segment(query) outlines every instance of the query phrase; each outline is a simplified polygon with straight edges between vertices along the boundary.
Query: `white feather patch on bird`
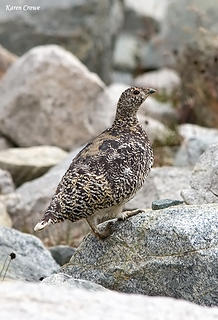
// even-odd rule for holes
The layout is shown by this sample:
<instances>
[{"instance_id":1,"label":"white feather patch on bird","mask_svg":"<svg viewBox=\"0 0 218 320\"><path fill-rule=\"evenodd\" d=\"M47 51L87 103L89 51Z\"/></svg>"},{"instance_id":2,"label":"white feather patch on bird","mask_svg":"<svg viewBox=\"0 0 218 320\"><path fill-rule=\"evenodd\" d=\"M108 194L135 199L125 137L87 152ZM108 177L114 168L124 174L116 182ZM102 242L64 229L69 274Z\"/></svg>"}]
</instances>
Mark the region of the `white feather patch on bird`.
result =
<instances>
[{"instance_id":1,"label":"white feather patch on bird","mask_svg":"<svg viewBox=\"0 0 218 320\"><path fill-rule=\"evenodd\" d=\"M36 225L34 228L35 233L36 231L40 231L44 229L44 228L52 223L52 220L50 219L47 221L42 221L36 224Z\"/></svg>"}]
</instances>

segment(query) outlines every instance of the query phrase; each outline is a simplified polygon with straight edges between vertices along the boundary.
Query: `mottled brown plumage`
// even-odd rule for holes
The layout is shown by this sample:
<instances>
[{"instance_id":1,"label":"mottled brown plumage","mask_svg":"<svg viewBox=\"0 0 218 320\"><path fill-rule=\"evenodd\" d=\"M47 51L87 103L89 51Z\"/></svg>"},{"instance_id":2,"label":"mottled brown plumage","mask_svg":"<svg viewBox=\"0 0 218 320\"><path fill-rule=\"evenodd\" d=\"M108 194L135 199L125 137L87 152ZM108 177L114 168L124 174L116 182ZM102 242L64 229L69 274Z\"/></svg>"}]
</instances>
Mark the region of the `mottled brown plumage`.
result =
<instances>
[{"instance_id":1,"label":"mottled brown plumage","mask_svg":"<svg viewBox=\"0 0 218 320\"><path fill-rule=\"evenodd\" d=\"M116 116L112 127L106 130L83 148L73 160L69 168L60 182L42 221L37 224L34 230L40 230L52 223L56 223L67 219L73 222L85 218L96 235L102 238L106 237L109 233L109 229L101 234L97 228L95 219L101 217L118 217L123 219L138 212L126 212L122 213L122 209L125 203L134 197L135 193L141 188L153 164L153 154L151 146L147 136L138 121L136 115L137 111L140 106L150 94L155 93L154 89L148 89L132 87L123 92L118 102Z\"/></svg>"}]
</instances>

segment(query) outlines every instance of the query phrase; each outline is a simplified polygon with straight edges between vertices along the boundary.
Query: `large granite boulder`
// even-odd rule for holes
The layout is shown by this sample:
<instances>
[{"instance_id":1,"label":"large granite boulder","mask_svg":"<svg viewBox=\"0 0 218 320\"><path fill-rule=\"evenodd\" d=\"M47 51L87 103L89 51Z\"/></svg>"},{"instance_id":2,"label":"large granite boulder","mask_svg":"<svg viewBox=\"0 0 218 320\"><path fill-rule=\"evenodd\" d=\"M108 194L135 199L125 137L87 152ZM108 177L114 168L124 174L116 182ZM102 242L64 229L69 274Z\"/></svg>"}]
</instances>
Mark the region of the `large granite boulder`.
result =
<instances>
[{"instance_id":1,"label":"large granite boulder","mask_svg":"<svg viewBox=\"0 0 218 320\"><path fill-rule=\"evenodd\" d=\"M182 205L160 210L147 210L123 222L115 221L111 223L113 234L103 241L98 240L95 236L90 235L84 240L71 259L69 264L62 267L61 271L75 278L92 281L110 289L128 293L140 293L155 296L168 296L188 300L199 304L211 306L217 305L217 298L216 291L218 279L217 270L217 263L218 253L217 249L218 211L218 205L189 206Z\"/></svg>"},{"instance_id":2,"label":"large granite boulder","mask_svg":"<svg viewBox=\"0 0 218 320\"><path fill-rule=\"evenodd\" d=\"M207 128L192 124L183 124L178 127L178 131L181 136L184 139L181 146L178 151L175 157L174 165L179 166L191 166L195 165L202 153L203 153L213 144L218 143L218 129L212 128Z\"/></svg>"},{"instance_id":3,"label":"large granite boulder","mask_svg":"<svg viewBox=\"0 0 218 320\"><path fill-rule=\"evenodd\" d=\"M71 149L86 142L110 125L114 111L113 107L108 108L107 95L104 96L104 101L100 103L96 101L100 93L104 92L105 86L98 76L89 72L87 68L73 55L60 47L53 45L48 45L34 48L28 52L14 63L1 82L0 87L1 104L0 109L0 131L13 142L18 146L54 145L67 149Z\"/></svg>"},{"instance_id":4,"label":"large granite boulder","mask_svg":"<svg viewBox=\"0 0 218 320\"><path fill-rule=\"evenodd\" d=\"M59 266L52 257L50 253L44 246L40 240L36 237L28 234L22 233L14 229L10 229L5 227L0 227L0 270L3 270L1 276L3 276L5 271L3 269L5 260L8 259L9 261L9 256L11 253L15 253L15 258L11 261L10 265L6 274L6 278L19 280L38 281L42 278L50 275L57 270ZM5 266L6 268L7 262Z\"/></svg>"},{"instance_id":5,"label":"large granite boulder","mask_svg":"<svg viewBox=\"0 0 218 320\"><path fill-rule=\"evenodd\" d=\"M178 320L182 319L189 320L216 320L218 315L218 309L203 307L184 301L160 297L148 297L137 295L128 295L115 292L91 292L84 289L62 288L44 284L42 285L38 284L15 282L3 282L0 287L0 317L5 320L11 319L13 309L13 320L21 320L37 319L46 320L50 319L55 320L77 320L75 319L86 320L91 318L94 320L110 319L119 320L125 317L131 320L144 320L146 316L146 320Z\"/></svg>"},{"instance_id":6,"label":"large granite boulder","mask_svg":"<svg viewBox=\"0 0 218 320\"><path fill-rule=\"evenodd\" d=\"M6 150L0 151L0 168L1 168L10 172L16 185L20 185L25 182L33 179L38 177L42 175L52 167L56 165L63 160L67 156L67 152L64 151L57 147L51 146L36 146L38 147L20 148L11 148Z\"/></svg>"},{"instance_id":7,"label":"large granite boulder","mask_svg":"<svg viewBox=\"0 0 218 320\"><path fill-rule=\"evenodd\" d=\"M123 9L121 0L85 0L81 1L69 0L60 1L58 0L29 0L27 5L39 7L39 10L7 10L7 6L17 6L22 8L25 3L21 4L19 0L10 1L2 0L1 5L3 9L0 13L0 41L6 48L19 55L23 54L34 46L46 44L57 44L72 52L92 70L97 73L104 81L109 82L111 69L112 55L115 40L119 30L123 22Z\"/></svg>"},{"instance_id":8,"label":"large granite boulder","mask_svg":"<svg viewBox=\"0 0 218 320\"><path fill-rule=\"evenodd\" d=\"M218 144L214 144L207 149L201 156L199 160L196 164L192 172L189 187L183 190L182 190L181 194L183 198L187 204L197 204L214 203L218 203Z\"/></svg>"}]
</instances>

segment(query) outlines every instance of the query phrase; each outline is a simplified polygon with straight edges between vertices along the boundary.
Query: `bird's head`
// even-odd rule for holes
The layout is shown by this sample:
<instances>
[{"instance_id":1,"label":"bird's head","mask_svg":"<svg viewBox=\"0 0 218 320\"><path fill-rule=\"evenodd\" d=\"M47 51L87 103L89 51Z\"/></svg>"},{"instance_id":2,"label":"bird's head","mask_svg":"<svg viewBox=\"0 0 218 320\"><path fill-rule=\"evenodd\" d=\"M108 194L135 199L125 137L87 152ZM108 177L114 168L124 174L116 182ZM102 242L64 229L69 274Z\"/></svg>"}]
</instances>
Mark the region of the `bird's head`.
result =
<instances>
[{"instance_id":1,"label":"bird's head","mask_svg":"<svg viewBox=\"0 0 218 320\"><path fill-rule=\"evenodd\" d=\"M156 90L151 88L150 88L149 88L129 87L131 88L126 89L121 95L118 102L117 111L117 116L119 117L135 115L137 111L141 104L145 101L148 96L156 92Z\"/></svg>"}]
</instances>

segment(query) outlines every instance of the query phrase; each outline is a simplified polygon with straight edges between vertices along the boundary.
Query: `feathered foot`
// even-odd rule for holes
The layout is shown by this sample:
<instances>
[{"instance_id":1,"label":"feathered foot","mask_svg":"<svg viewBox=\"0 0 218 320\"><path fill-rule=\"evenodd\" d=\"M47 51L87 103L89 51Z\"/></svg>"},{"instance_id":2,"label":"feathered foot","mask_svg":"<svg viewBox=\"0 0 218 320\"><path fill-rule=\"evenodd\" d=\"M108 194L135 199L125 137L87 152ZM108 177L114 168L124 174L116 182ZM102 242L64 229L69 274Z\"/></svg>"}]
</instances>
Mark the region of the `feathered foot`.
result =
<instances>
[{"instance_id":1,"label":"feathered foot","mask_svg":"<svg viewBox=\"0 0 218 320\"><path fill-rule=\"evenodd\" d=\"M102 240L106 238L111 235L113 231L112 230L112 224L109 222L108 222L106 227L105 227L104 231L99 231L99 230L96 225L94 219L92 217L88 217L87 219L86 217L86 220L88 223L91 229L97 238L101 239Z\"/></svg>"}]
</instances>

